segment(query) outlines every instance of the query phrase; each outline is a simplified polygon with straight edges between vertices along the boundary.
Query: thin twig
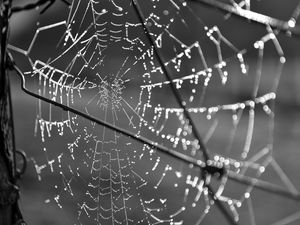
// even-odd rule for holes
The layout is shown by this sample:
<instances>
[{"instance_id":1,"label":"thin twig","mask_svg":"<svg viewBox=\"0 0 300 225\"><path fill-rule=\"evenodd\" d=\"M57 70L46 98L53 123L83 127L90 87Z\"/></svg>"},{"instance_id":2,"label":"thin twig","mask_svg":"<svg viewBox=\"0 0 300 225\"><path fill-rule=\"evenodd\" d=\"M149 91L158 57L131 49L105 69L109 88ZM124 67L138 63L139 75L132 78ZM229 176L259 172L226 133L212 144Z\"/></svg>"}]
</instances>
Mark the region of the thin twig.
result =
<instances>
[{"instance_id":1,"label":"thin twig","mask_svg":"<svg viewBox=\"0 0 300 225\"><path fill-rule=\"evenodd\" d=\"M300 26L290 27L288 22L284 21L271 17L262 14L236 7L233 6L216 0L186 0L188 1L197 3L201 4L218 9L224 12L229 13L244 20L254 22L265 26L269 26L276 30L285 32L286 34L295 36L300 37Z\"/></svg>"},{"instance_id":2,"label":"thin twig","mask_svg":"<svg viewBox=\"0 0 300 225\"><path fill-rule=\"evenodd\" d=\"M181 96L172 80L171 74L166 66L165 66L163 58L160 53L156 45L155 41L150 34L150 31L148 27L145 23L145 17L139 5L137 0L131 0L133 4L132 4L135 11L142 25L149 42L153 47L154 53L161 67L163 73L166 77L169 82L172 92L178 104L183 110L184 115L191 127L192 131L193 134L198 141L199 146L202 151L203 155L205 161L209 160L209 155L208 150L205 145L202 139L200 134L197 129L196 125L193 120L186 108L184 104Z\"/></svg>"},{"instance_id":3,"label":"thin twig","mask_svg":"<svg viewBox=\"0 0 300 225\"><path fill-rule=\"evenodd\" d=\"M202 161L173 150L166 147L150 140L142 136L133 133L129 131L117 126L101 120L95 117L80 111L73 108L39 95L35 93L28 90L25 85L25 80L23 74L16 64L13 64L12 67L17 73L21 80L21 88L25 93L43 101L56 106L66 111L71 112L93 122L106 127L120 133L137 141L161 152L167 155L198 167L203 168L206 164Z\"/></svg>"}]
</instances>

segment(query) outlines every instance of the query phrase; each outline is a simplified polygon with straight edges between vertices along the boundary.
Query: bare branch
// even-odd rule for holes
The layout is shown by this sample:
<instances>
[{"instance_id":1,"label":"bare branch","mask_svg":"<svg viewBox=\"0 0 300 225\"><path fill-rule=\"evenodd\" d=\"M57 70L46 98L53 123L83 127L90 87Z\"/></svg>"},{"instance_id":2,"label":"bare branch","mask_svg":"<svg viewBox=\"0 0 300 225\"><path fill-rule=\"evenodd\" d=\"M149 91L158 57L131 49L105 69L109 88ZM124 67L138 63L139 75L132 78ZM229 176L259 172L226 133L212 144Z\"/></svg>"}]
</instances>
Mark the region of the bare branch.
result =
<instances>
[{"instance_id":1,"label":"bare branch","mask_svg":"<svg viewBox=\"0 0 300 225\"><path fill-rule=\"evenodd\" d=\"M197 3L205 5L211 7L216 8L224 12L229 13L233 15L242 19L260 24L265 26L269 26L276 30L285 32L286 34L295 36L300 37L300 27L298 26L290 26L289 22L270 17L262 14L247 10L240 8L235 7L231 5L215 0L188 0L188 1Z\"/></svg>"}]
</instances>

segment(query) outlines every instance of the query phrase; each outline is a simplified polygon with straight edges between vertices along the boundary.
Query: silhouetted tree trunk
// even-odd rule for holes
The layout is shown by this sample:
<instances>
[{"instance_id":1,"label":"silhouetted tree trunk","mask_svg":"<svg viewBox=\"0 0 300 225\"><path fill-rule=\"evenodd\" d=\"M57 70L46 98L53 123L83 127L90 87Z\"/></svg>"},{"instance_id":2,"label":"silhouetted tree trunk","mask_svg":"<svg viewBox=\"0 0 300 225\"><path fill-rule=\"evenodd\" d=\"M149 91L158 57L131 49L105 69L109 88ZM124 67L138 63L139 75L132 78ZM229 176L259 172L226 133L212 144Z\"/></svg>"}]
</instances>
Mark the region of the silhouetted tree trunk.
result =
<instances>
[{"instance_id":1,"label":"silhouetted tree trunk","mask_svg":"<svg viewBox=\"0 0 300 225\"><path fill-rule=\"evenodd\" d=\"M1 44L0 53L0 225L22 224L18 215L19 213L17 204L18 196L18 189L15 183L15 169L14 150L15 152L12 113L12 109L10 97L10 86L7 71L7 54L6 50L8 35L8 26L10 9L12 0L0 0L0 40Z\"/></svg>"}]
</instances>

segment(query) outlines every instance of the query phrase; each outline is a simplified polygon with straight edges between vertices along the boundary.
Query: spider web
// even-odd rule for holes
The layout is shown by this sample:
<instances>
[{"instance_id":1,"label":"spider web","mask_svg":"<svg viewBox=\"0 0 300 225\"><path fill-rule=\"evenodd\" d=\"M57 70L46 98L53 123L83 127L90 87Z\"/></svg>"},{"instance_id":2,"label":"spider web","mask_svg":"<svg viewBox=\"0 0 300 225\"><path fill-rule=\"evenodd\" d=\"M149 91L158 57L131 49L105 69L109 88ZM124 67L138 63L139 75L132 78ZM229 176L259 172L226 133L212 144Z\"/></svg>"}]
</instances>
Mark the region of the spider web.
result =
<instances>
[{"instance_id":1,"label":"spider web","mask_svg":"<svg viewBox=\"0 0 300 225\"><path fill-rule=\"evenodd\" d=\"M208 174L205 178L198 168L168 157L147 145L139 143L124 135L38 100L36 109L35 134L41 141L43 157L31 158L39 181L51 190L43 203L52 204L67 212L71 224L217 224L222 217L206 185L211 185L216 191L215 196L228 210L234 219L242 224L270 223L285 224L286 218L299 219L299 213L288 212L280 218L274 217L267 220L257 217L253 203L261 194L254 187L258 179L277 184L293 194L299 193L273 156L273 137L275 118L275 104L277 89L283 66L286 60L277 32L268 26L259 29L255 40L248 40L245 46L238 46L240 39L222 29L222 23L233 20L230 14L221 17L221 26L208 19L214 17L201 12L201 7L188 1L139 1L146 16L144 22L150 31L149 35L155 40L155 48L149 43L143 25L136 15L131 1L86 1L74 0L69 8L62 9L64 17L48 21L41 16L28 45L24 47L9 45L11 51L25 56L29 64L22 69L27 89L51 100L73 108L111 124L125 129L139 136L145 137L179 153L204 161L203 153L199 141L194 136L183 109L175 100L171 87L173 83L182 98L182 104L194 120L212 159L224 165L229 174L250 178L252 184L243 185L233 182L228 175L218 179ZM265 57L272 54L272 83L262 83L265 72ZM250 1L227 1L228 4L250 10ZM244 87L243 96L237 96L231 91L238 86ZM155 54L156 47L164 59L164 65L160 64ZM166 78L162 66L167 68L172 77L171 81ZM247 59L256 56L256 62Z\"/></svg>"}]
</instances>

